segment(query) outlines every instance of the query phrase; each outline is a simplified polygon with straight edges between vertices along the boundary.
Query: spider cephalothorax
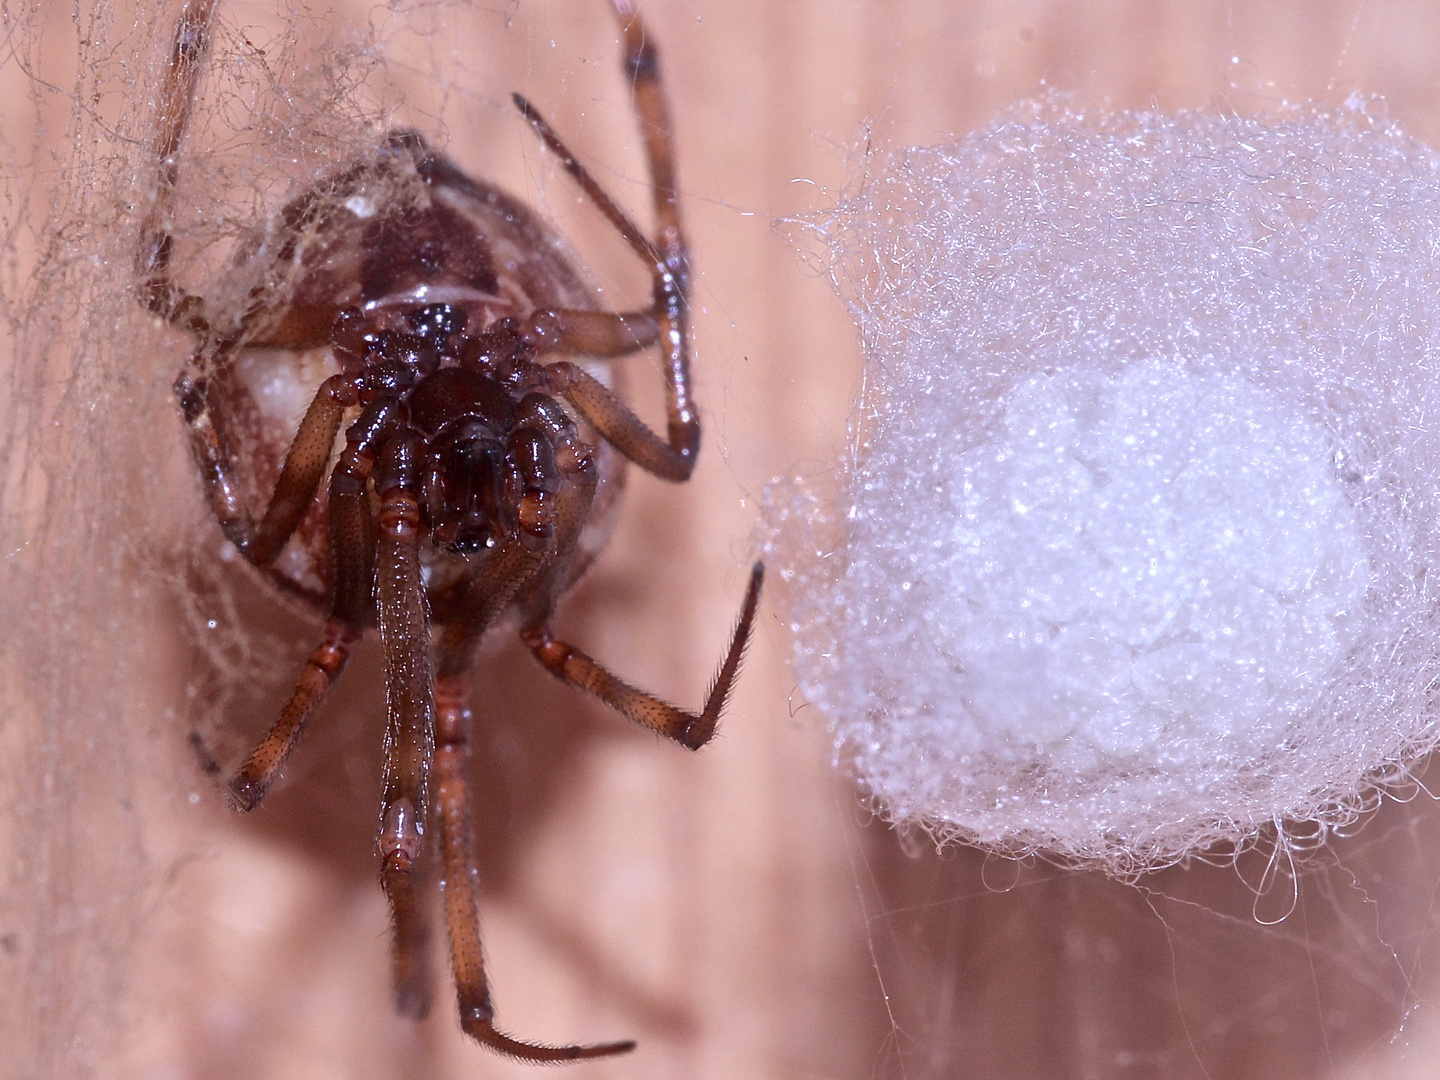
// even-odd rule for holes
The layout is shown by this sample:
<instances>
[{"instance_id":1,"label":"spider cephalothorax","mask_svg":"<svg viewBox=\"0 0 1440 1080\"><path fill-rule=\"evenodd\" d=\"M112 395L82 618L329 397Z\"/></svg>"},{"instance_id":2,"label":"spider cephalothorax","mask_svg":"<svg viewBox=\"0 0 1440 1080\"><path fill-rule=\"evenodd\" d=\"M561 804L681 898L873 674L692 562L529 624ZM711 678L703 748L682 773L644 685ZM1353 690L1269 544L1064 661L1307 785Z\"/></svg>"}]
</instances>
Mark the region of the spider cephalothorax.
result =
<instances>
[{"instance_id":1,"label":"spider cephalothorax","mask_svg":"<svg viewBox=\"0 0 1440 1080\"><path fill-rule=\"evenodd\" d=\"M181 17L161 100L157 183L140 241L141 296L148 309L195 334L199 344L174 385L208 501L226 538L276 582L328 612L325 631L281 716L224 788L238 809L257 807L365 628L378 623L385 659L388 723L380 832L381 878L394 918L396 999L401 1012L422 1016L430 1004L425 907L415 893L416 866L438 848L452 964L465 1032L497 1050L537 1062L622 1053L632 1042L548 1048L516 1040L496 1030L481 955L466 802L470 668L479 639L504 611L515 611L524 642L549 672L690 749L708 742L735 678L757 606L762 570L754 568L734 639L703 710L693 715L626 684L551 632L554 606L602 546L625 458L666 480L685 481L693 470L700 429L689 398L686 247L680 225L656 52L627 0L615 0L653 178L658 240L651 242L628 220L523 98L515 103L576 181L652 270L652 306L630 313L603 312L555 238L522 203L464 173L411 132L397 132L284 204L269 230L238 250L234 277L249 283L239 303L213 304L181 287L170 274L177 161L210 31L214 0L193 0ZM321 356L323 371L298 428L283 451L267 451L245 367L254 355ZM597 362L659 343L665 361L668 432L662 440L628 411ZM247 474L274 477L264 514L257 523L246 499Z\"/></svg>"}]
</instances>

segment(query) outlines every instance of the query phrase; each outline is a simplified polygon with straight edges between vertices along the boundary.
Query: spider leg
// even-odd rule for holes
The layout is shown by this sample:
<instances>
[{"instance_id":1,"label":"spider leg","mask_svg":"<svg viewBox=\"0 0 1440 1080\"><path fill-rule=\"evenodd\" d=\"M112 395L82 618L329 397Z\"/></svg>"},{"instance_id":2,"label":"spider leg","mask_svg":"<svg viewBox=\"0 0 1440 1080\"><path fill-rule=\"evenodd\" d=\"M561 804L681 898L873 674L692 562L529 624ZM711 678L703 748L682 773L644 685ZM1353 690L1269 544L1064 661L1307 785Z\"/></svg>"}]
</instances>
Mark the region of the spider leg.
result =
<instances>
[{"instance_id":1,"label":"spider leg","mask_svg":"<svg viewBox=\"0 0 1440 1080\"><path fill-rule=\"evenodd\" d=\"M177 379L173 387L190 433L192 450L212 512L226 538L252 563L263 568L274 562L312 503L331 457L333 445L346 409L359 401L352 378L341 375L330 376L321 384L296 432L264 515L258 527L242 499L227 436L207 403L209 382L188 368Z\"/></svg>"},{"instance_id":2,"label":"spider leg","mask_svg":"<svg viewBox=\"0 0 1440 1080\"><path fill-rule=\"evenodd\" d=\"M658 240L649 241L619 208L534 107L520 95L513 95L514 103L562 165L633 250L651 268L653 297L651 313L664 358L667 420L667 434L664 441L646 431L647 439L632 435L616 447L638 465L662 478L678 482L688 479L694 469L701 438L700 424L691 398L689 367L689 266L688 247L681 224L675 174L672 129L660 74L658 50L648 39L643 22L627 0L613 0L625 41L623 68L632 81L633 103L645 144L651 178ZM531 341L537 351L587 351L562 340L560 344ZM645 444L641 456L631 456L630 449ZM575 407L585 413L584 405L572 398Z\"/></svg>"},{"instance_id":3,"label":"spider leg","mask_svg":"<svg viewBox=\"0 0 1440 1080\"><path fill-rule=\"evenodd\" d=\"M275 723L251 753L243 765L223 786L230 803L240 811L251 811L259 805L282 767L298 743L310 716L342 672L361 633L341 620L332 618L327 621L321 642L307 661L291 697Z\"/></svg>"},{"instance_id":4,"label":"spider leg","mask_svg":"<svg viewBox=\"0 0 1440 1080\"><path fill-rule=\"evenodd\" d=\"M657 477L675 482L687 481L693 469L693 458L688 460L678 457L670 446L633 413L617 395L578 365L567 361L559 361L543 367L543 386L551 393L564 396L593 427L624 456Z\"/></svg>"},{"instance_id":5,"label":"spider leg","mask_svg":"<svg viewBox=\"0 0 1440 1080\"><path fill-rule=\"evenodd\" d=\"M757 562L753 567L739 618L728 650L700 714L686 712L624 682L579 650L553 636L547 621L534 624L523 631L522 639L546 669L565 682L590 693L628 718L691 749L698 749L712 737L737 675L749 641L763 580L763 566Z\"/></svg>"},{"instance_id":6,"label":"spider leg","mask_svg":"<svg viewBox=\"0 0 1440 1080\"><path fill-rule=\"evenodd\" d=\"M594 1045L550 1046L523 1042L497 1030L481 944L478 911L478 878L468 817L467 764L470 746L470 671L476 646L491 623L519 591L539 579L556 560L557 549L574 542L594 488L594 468L587 456L572 453L582 446L569 419L554 402L534 394L522 402L512 443L527 466L517 534L498 545L468 588L456 618L445 627L438 658L434 804L442 855L442 891L461 1026L472 1038L500 1052L528 1062L559 1062L609 1056L633 1050L633 1040Z\"/></svg>"},{"instance_id":7,"label":"spider leg","mask_svg":"<svg viewBox=\"0 0 1440 1080\"><path fill-rule=\"evenodd\" d=\"M552 400L534 393L521 401L510 442L512 458L520 463L524 488L517 509L515 534L502 541L478 569L440 640L438 661L434 808L439 827L442 858L442 892L462 1029L478 1041L498 1051L530 1062L557 1062L607 1056L632 1050L633 1041L585 1046L547 1046L519 1041L497 1030L481 946L478 912L478 879L468 818L467 770L471 724L469 675L477 644L494 620L523 588L544 586L548 570L564 564L563 553L573 547L594 494L595 466L570 417Z\"/></svg>"},{"instance_id":8,"label":"spider leg","mask_svg":"<svg viewBox=\"0 0 1440 1080\"><path fill-rule=\"evenodd\" d=\"M360 639L369 616L375 572L375 538L365 485L373 468L374 445L393 423L394 403L381 400L369 407L347 432L347 445L332 473L330 485L330 525L334 581L330 614L322 641L311 656L279 718L225 787L229 799L239 810L248 811L257 807L300 739L311 715L342 672L354 644Z\"/></svg>"},{"instance_id":9,"label":"spider leg","mask_svg":"<svg viewBox=\"0 0 1440 1080\"><path fill-rule=\"evenodd\" d=\"M497 1030L480 941L477 897L478 883L468 819L467 768L471 720L469 705L470 677L464 672L443 677L437 686L437 720L435 767L435 805L442 855L442 895L449 934L451 961L456 985L461 1026L468 1035L490 1048L521 1060L538 1063L590 1059L628 1052L636 1046L632 1040L601 1044L553 1046L523 1042Z\"/></svg>"},{"instance_id":10,"label":"spider leg","mask_svg":"<svg viewBox=\"0 0 1440 1080\"><path fill-rule=\"evenodd\" d=\"M176 325L183 325L205 337L173 388L190 432L190 442L210 506L226 537L255 564L265 566L278 555L309 503L325 467L344 405L336 399L339 386L332 380L323 385L300 428L262 525L257 529L240 496L227 435L209 407L205 360L220 365L236 347L235 341L210 341L211 329L202 300L179 287L169 275L175 240L171 231L179 169L178 154L192 116L194 99L212 28L216 0L188 0L177 23L166 73L160 89L159 127L153 149L156 163L154 189L141 227L137 266L142 282L141 299L146 308Z\"/></svg>"},{"instance_id":11,"label":"spider leg","mask_svg":"<svg viewBox=\"0 0 1440 1080\"><path fill-rule=\"evenodd\" d=\"M532 313L519 327L518 336L535 354L554 353L576 353L594 357L609 358L619 357L650 346L658 340L659 328L653 311L615 313L578 309L544 309Z\"/></svg>"},{"instance_id":12,"label":"spider leg","mask_svg":"<svg viewBox=\"0 0 1440 1080\"><path fill-rule=\"evenodd\" d=\"M682 279L688 272L688 251L680 221L677 184L675 175L673 130L660 72L658 51L649 39L647 30L638 12L628 0L613 0L625 43L623 70L631 78L633 106L638 118L651 174L659 247L667 264L675 268Z\"/></svg>"},{"instance_id":13,"label":"spider leg","mask_svg":"<svg viewBox=\"0 0 1440 1080\"><path fill-rule=\"evenodd\" d=\"M570 150L561 137L532 103L522 95L512 92L512 101L525 119L534 129L546 146L559 159L561 166L577 183L585 194L615 228L641 260L652 265L657 278L667 272L664 257L654 243L645 236Z\"/></svg>"},{"instance_id":14,"label":"spider leg","mask_svg":"<svg viewBox=\"0 0 1440 1080\"><path fill-rule=\"evenodd\" d=\"M477 644L492 620L503 610L518 589L536 573L549 553L531 553L518 543L502 544L484 563L479 574L468 585L453 618L447 623L441 641L436 689L437 739L434 768L437 776L432 806L434 813L445 814L445 785L452 766L446 733L462 722L454 717L455 709L464 709L469 694L467 673ZM393 948L393 988L398 1013L418 1019L428 1015L434 987L430 960L431 924L426 905L416 902L414 890L399 889L395 894ZM455 921L450 915L450 891L474 889L468 877L447 890L447 922ZM478 937L478 926L471 935L451 931L451 939ZM464 814L463 792L458 813Z\"/></svg>"},{"instance_id":15,"label":"spider leg","mask_svg":"<svg viewBox=\"0 0 1440 1080\"><path fill-rule=\"evenodd\" d=\"M171 278L168 271L174 244L171 230L178 170L178 151L191 117L195 91L210 36L216 0L191 0L183 8L172 43L170 59L160 91L158 136L154 148L157 165L155 188L141 228L137 265L141 279L141 300L145 307L168 321L202 333L209 329L202 300L179 287Z\"/></svg>"},{"instance_id":16,"label":"spider leg","mask_svg":"<svg viewBox=\"0 0 1440 1080\"><path fill-rule=\"evenodd\" d=\"M429 929L417 891L416 869L425 839L429 781L433 758L436 712L428 614L420 564L421 515L419 502L421 438L408 432L387 441L374 481L381 501L375 565L375 589L384 658L388 719L379 841L382 858L381 883L391 909L394 927L397 1009L409 1016L423 1015L429 1004L428 972L424 966Z\"/></svg>"},{"instance_id":17,"label":"spider leg","mask_svg":"<svg viewBox=\"0 0 1440 1080\"><path fill-rule=\"evenodd\" d=\"M533 580L551 557L550 550L532 551L518 541L506 541L499 545L466 588L456 612L444 628L438 652L438 674L441 679L459 676L468 671L474 660L474 651L484 633L524 585Z\"/></svg>"}]
</instances>

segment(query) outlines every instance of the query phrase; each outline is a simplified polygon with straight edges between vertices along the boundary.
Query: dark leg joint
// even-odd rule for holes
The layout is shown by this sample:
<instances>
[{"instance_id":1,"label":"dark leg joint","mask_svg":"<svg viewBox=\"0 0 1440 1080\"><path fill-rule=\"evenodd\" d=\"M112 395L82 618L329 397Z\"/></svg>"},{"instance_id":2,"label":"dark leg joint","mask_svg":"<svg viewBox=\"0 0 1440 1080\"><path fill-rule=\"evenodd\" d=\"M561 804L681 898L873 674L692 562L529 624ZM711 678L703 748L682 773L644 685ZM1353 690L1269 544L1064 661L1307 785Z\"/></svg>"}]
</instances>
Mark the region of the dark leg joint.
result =
<instances>
[{"instance_id":1,"label":"dark leg joint","mask_svg":"<svg viewBox=\"0 0 1440 1080\"><path fill-rule=\"evenodd\" d=\"M188 372L182 372L173 383L173 391L186 422L193 423L205 409L205 383L203 379L194 377Z\"/></svg>"},{"instance_id":2,"label":"dark leg joint","mask_svg":"<svg viewBox=\"0 0 1440 1080\"><path fill-rule=\"evenodd\" d=\"M692 750L698 750L705 746L714 736L718 723L718 716L702 715L698 716L690 716L684 724L675 734L674 738L682 747Z\"/></svg>"},{"instance_id":3,"label":"dark leg joint","mask_svg":"<svg viewBox=\"0 0 1440 1080\"><path fill-rule=\"evenodd\" d=\"M461 1003L460 1008L460 1021L463 1030L475 1037L477 1030L489 1030L493 1024L494 1016L493 1006L488 1002L477 1004L469 1004Z\"/></svg>"},{"instance_id":4,"label":"dark leg joint","mask_svg":"<svg viewBox=\"0 0 1440 1080\"><path fill-rule=\"evenodd\" d=\"M219 763L210 751L201 735L197 732L191 732L189 739L190 744L196 755L202 772L209 777L214 778L221 776L222 769Z\"/></svg>"},{"instance_id":5,"label":"dark leg joint","mask_svg":"<svg viewBox=\"0 0 1440 1080\"><path fill-rule=\"evenodd\" d=\"M250 812L257 808L266 793L267 787L263 781L242 771L226 783L223 790L227 800L235 810L242 812Z\"/></svg>"},{"instance_id":6,"label":"dark leg joint","mask_svg":"<svg viewBox=\"0 0 1440 1080\"><path fill-rule=\"evenodd\" d=\"M647 41L643 39L639 47L628 52L625 60L627 69L631 77L637 81L651 81L660 79L658 50Z\"/></svg>"}]
</instances>

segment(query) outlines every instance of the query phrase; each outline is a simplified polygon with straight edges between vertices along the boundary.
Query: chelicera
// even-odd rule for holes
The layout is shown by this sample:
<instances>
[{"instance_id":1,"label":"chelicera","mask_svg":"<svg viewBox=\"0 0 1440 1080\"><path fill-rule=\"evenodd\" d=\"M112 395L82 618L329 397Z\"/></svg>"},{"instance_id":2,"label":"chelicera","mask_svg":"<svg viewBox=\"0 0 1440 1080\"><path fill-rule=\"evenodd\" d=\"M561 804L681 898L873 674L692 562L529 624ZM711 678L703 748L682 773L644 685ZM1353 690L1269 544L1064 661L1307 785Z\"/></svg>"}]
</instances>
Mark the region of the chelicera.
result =
<instances>
[{"instance_id":1,"label":"chelicera","mask_svg":"<svg viewBox=\"0 0 1440 1080\"><path fill-rule=\"evenodd\" d=\"M521 1041L497 1030L482 958L466 795L471 665L480 638L506 612L516 613L523 641L547 670L639 723L693 750L710 740L741 663L758 604L763 569L754 566L732 642L702 711L689 714L629 685L551 631L556 604L600 549L625 459L666 480L685 481L694 468L701 432L690 396L686 247L676 194L669 120L654 46L628 0L614 0L652 179L657 231L653 241L632 224L528 102L514 98L526 120L653 275L651 306L625 314L603 311L552 235L522 203L463 172L412 132L395 132L285 203L263 235L240 247L235 274L253 282L240 303L210 304L171 276L179 158L211 32L215 0L190 0L181 16L161 93L153 199L142 226L138 264L144 306L197 340L174 386L209 507L230 544L277 583L326 611L325 629L278 720L222 787L240 811L258 807L366 628L378 624L384 656L388 719L379 838L382 885L393 915L395 997L400 1012L420 1018L430 1005L427 903L417 892L417 865L438 849L444 911L462 1028L475 1040L533 1063L600 1057L630 1050L632 1041L554 1047ZM253 426L253 398L243 388L246 356L320 356L324 375L287 448L273 463L273 491L258 522L246 496L247 472L265 471ZM668 436L656 436L627 408L595 363L657 345L664 360Z\"/></svg>"}]
</instances>

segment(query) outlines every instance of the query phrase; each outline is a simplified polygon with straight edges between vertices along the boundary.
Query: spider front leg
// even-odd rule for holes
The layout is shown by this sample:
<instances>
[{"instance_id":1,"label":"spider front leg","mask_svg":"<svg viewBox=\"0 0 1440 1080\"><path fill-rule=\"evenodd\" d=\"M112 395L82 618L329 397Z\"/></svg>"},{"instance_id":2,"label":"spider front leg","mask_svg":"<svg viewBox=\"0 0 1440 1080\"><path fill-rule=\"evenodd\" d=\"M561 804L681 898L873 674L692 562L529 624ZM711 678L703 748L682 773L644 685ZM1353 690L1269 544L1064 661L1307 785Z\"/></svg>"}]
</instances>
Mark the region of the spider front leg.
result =
<instances>
[{"instance_id":1,"label":"spider front leg","mask_svg":"<svg viewBox=\"0 0 1440 1080\"><path fill-rule=\"evenodd\" d=\"M277 721L225 787L228 798L239 810L248 811L257 807L299 741L311 715L342 672L354 644L360 639L370 615L375 574L375 537L366 487L373 469L376 445L395 423L396 402L382 398L368 407L347 432L347 445L331 474L329 504L333 583L330 607L324 638L307 663L295 689Z\"/></svg>"},{"instance_id":2,"label":"spider front leg","mask_svg":"<svg viewBox=\"0 0 1440 1080\"><path fill-rule=\"evenodd\" d=\"M552 1046L522 1042L498 1030L494 1024L494 1008L485 971L478 916L478 883L468 819L467 763L469 755L471 715L468 705L470 682L468 674L458 673L442 678L437 688L438 704L435 767L435 805L442 855L442 896L449 935L451 959L462 1029L471 1037L497 1051L528 1062L554 1063L603 1057L629 1052L636 1045L632 1039L605 1044Z\"/></svg>"},{"instance_id":3,"label":"spider front leg","mask_svg":"<svg viewBox=\"0 0 1440 1080\"><path fill-rule=\"evenodd\" d=\"M697 749L712 737L747 648L763 580L763 566L754 564L741 613L726 656L700 714L693 714L676 708L614 676L581 651L555 638L549 625L555 592L543 594L534 603L522 604L531 613L532 620L522 633L522 639L544 666L563 681L591 693L627 717L691 749ZM550 448L560 473L568 479L552 502L555 525L553 531L560 558L548 581L563 582L563 557L573 548L590 505L595 480L591 452L566 412L548 394L528 394L518 411L543 437L543 443ZM574 365L558 364L545 369L546 376L562 367L581 373ZM657 438L636 421L635 425L651 439ZM526 519L522 502L521 520Z\"/></svg>"},{"instance_id":4,"label":"spider front leg","mask_svg":"<svg viewBox=\"0 0 1440 1080\"><path fill-rule=\"evenodd\" d=\"M522 486L510 532L481 563L441 636L438 654L433 803L442 857L442 892L460 1020L465 1033L495 1050L531 1063L561 1062L610 1056L632 1050L633 1040L594 1045L547 1046L519 1041L497 1029L480 938L477 871L469 825L467 765L470 743L470 672L478 643L493 621L523 589L544 589L556 573L562 574L592 501L596 480L593 458L577 436L573 423L555 401L534 393L519 403L508 452Z\"/></svg>"},{"instance_id":5,"label":"spider front leg","mask_svg":"<svg viewBox=\"0 0 1440 1080\"><path fill-rule=\"evenodd\" d=\"M156 163L155 188L142 226L137 264L141 280L141 301L149 310L171 322L203 333L209 329L202 300L180 288L170 276L169 270L174 244L171 231L178 171L178 153L192 115L195 92L210 36L216 0L190 0L184 7L176 27L165 77L161 84L158 111L159 125L153 149Z\"/></svg>"},{"instance_id":6,"label":"spider front leg","mask_svg":"<svg viewBox=\"0 0 1440 1080\"><path fill-rule=\"evenodd\" d=\"M416 889L416 868L424 846L436 716L428 614L419 558L422 526L419 496L423 440L417 435L406 431L387 440L374 483L380 499L374 582L383 652L388 716L379 843L382 858L381 883L391 909L395 934L396 1004L402 1014L417 1017L428 1011L430 990L427 963L428 922Z\"/></svg>"},{"instance_id":7,"label":"spider front leg","mask_svg":"<svg viewBox=\"0 0 1440 1080\"><path fill-rule=\"evenodd\" d=\"M544 667L561 680L593 695L628 718L688 748L697 750L712 738L747 649L763 581L763 566L757 562L752 568L749 582L732 640L700 714L684 711L619 679L580 650L555 638L546 620L525 628L521 638Z\"/></svg>"},{"instance_id":8,"label":"spider front leg","mask_svg":"<svg viewBox=\"0 0 1440 1080\"><path fill-rule=\"evenodd\" d=\"M614 0L625 42L623 69L631 81L634 107L644 140L651 181L658 239L653 242L643 235L580 162L539 112L522 95L511 95L517 107L565 169L651 271L653 301L648 313L664 358L667 423L667 438L659 439L620 405L627 420L614 438L601 422L620 404L611 394L602 408L595 405L595 395L565 396L624 454L641 467L664 479L682 483L693 474L701 438L700 424L691 399L689 367L689 255L680 217L674 165L673 135L660 73L659 56L636 10L625 0ZM581 327L566 327L568 312L538 312L529 319L521 334L537 355L553 352L614 356L622 353L589 348ZM625 320L638 327L635 315L609 315L617 324L610 336L619 342Z\"/></svg>"},{"instance_id":9,"label":"spider front leg","mask_svg":"<svg viewBox=\"0 0 1440 1080\"><path fill-rule=\"evenodd\" d=\"M209 383L187 368L176 381L174 389L190 434L192 450L213 515L227 539L254 565L265 568L276 560L312 503L329 462L334 442L346 409L359 402L353 378L341 375L330 376L321 384L297 430L259 527L244 502L227 439L208 403Z\"/></svg>"}]
</instances>

